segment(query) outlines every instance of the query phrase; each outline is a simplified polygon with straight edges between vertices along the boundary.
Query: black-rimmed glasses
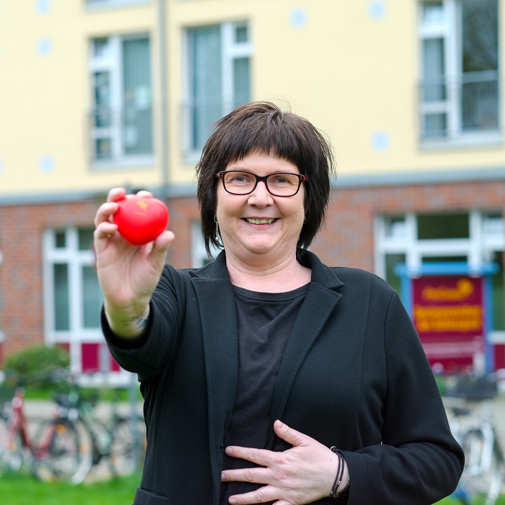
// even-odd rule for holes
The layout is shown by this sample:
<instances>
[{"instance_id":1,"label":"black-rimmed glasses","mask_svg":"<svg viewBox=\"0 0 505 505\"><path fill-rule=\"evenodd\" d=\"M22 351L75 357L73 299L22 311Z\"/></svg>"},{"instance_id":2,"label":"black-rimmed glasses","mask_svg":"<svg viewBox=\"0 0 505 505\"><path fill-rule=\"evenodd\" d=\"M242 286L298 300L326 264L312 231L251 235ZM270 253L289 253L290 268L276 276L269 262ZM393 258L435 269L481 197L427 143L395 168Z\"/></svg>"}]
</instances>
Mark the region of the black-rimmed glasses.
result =
<instances>
[{"instance_id":1,"label":"black-rimmed glasses","mask_svg":"<svg viewBox=\"0 0 505 505\"><path fill-rule=\"evenodd\" d=\"M246 195L252 193L257 186L258 182L263 181L269 193L274 196L285 197L291 197L298 193L301 183L307 180L305 175L290 173L275 173L264 176L259 176L250 172L230 170L232 171L223 171L216 173L216 177L222 179L224 188L228 193L236 195Z\"/></svg>"}]
</instances>

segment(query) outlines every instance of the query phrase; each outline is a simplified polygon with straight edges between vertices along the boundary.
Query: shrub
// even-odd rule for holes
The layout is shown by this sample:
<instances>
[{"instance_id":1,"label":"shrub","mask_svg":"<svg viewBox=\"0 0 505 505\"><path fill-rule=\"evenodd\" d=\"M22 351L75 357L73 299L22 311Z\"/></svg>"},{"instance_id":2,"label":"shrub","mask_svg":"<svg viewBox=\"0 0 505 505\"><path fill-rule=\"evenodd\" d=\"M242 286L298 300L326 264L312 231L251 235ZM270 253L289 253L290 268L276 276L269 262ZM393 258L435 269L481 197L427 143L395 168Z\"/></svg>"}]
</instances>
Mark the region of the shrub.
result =
<instances>
[{"instance_id":1,"label":"shrub","mask_svg":"<svg viewBox=\"0 0 505 505\"><path fill-rule=\"evenodd\" d=\"M55 378L51 376L57 369L65 369L69 367L70 361L70 356L66 350L57 346L32 345L16 353L10 355L5 359L3 369L9 382L22 386L29 385L34 388L43 388L48 386Z\"/></svg>"}]
</instances>

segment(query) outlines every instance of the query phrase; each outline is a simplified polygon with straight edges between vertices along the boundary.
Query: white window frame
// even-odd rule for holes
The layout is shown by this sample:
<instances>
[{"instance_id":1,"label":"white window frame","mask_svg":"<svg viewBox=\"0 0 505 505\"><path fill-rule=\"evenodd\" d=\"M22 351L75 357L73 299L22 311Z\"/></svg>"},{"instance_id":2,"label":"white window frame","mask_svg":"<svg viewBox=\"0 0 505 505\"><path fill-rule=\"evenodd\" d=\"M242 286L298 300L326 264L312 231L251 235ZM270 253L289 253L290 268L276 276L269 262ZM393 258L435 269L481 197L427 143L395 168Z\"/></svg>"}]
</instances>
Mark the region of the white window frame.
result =
<instances>
[{"instance_id":1,"label":"white window frame","mask_svg":"<svg viewBox=\"0 0 505 505\"><path fill-rule=\"evenodd\" d=\"M94 121L93 108L90 117L90 153L95 153L95 140L102 137L112 139L112 155L110 159L99 159L91 154L91 164L94 169L103 169L132 167L136 168L140 166L151 166L154 162L154 153L143 155L128 155L124 153L122 140L123 132L122 124L123 104L122 96L123 84L123 40L152 39L148 33L143 32L129 35L111 35L103 37L109 40L107 52L100 56L94 55L93 46L95 40L101 37L93 37L90 41L89 59L90 93L90 102L94 108L94 98L93 77L95 72L105 71L109 72L111 93L110 107L112 115L110 127L94 127ZM153 132L153 145L154 143L154 130Z\"/></svg>"},{"instance_id":2,"label":"white window frame","mask_svg":"<svg viewBox=\"0 0 505 505\"><path fill-rule=\"evenodd\" d=\"M93 266L96 257L92 250L79 251L78 234L78 227L69 227L65 229L46 229L43 235L43 283L44 305L44 328L45 342L49 345L61 343L69 344L69 349L71 361L71 373L82 373L82 364L81 343L99 343L105 345L105 340L102 333L101 328L88 329L83 326L82 295L82 266ZM53 264L68 264L69 302L69 331L56 331L54 315L54 287ZM122 384L128 382L129 373L121 369L121 372L112 372L108 375L113 384ZM56 248L56 233L65 232L66 243L64 248Z\"/></svg>"},{"instance_id":3,"label":"white window frame","mask_svg":"<svg viewBox=\"0 0 505 505\"><path fill-rule=\"evenodd\" d=\"M501 116L500 114L498 128L479 132L464 132L461 127L462 123L460 103L460 83L462 75L461 64L461 12L458 6L463 0L441 0L444 13L444 21L436 26L427 26L423 24L423 4L430 3L429 0L420 0L418 6L419 66L419 73L422 83L423 75L423 43L426 39L442 38L444 42L446 101L424 103L422 99L423 93L422 86L419 90L419 120L421 148L429 150L452 147L456 148L492 145L501 145L503 141L503 135L501 131ZM447 113L447 137L422 139L422 133L424 129L424 114L429 113ZM501 103L500 85L498 103ZM450 83L458 83L454 86ZM500 68L497 73L500 75Z\"/></svg>"},{"instance_id":4,"label":"white window frame","mask_svg":"<svg viewBox=\"0 0 505 505\"><path fill-rule=\"evenodd\" d=\"M375 220L375 273L385 279L386 275L386 254L405 254L407 267L414 270L418 269L421 265L423 256L467 256L470 268L477 268L483 263L488 262L492 252L505 250L505 233L497 233L493 235L485 235L484 230L485 217L491 212L485 211L471 210L469 214L469 239L431 239L421 240L417 238L417 221L415 213L397 214L405 216L405 230L402 237L387 237L387 219L391 216L377 216Z\"/></svg>"},{"instance_id":5,"label":"white window frame","mask_svg":"<svg viewBox=\"0 0 505 505\"><path fill-rule=\"evenodd\" d=\"M152 3L152 0L103 0L92 2L86 0L85 5L87 9L92 10L96 10L107 9L112 7L117 8L147 4Z\"/></svg>"},{"instance_id":6,"label":"white window frame","mask_svg":"<svg viewBox=\"0 0 505 505\"><path fill-rule=\"evenodd\" d=\"M247 57L251 58L253 54L253 44L251 38L251 22L244 20L240 21L224 22L219 24L221 32L221 58L222 80L222 89L221 93L223 106L222 117L233 109L233 63L234 59L243 58ZM188 163L196 163L199 159L201 155L201 150L196 150L191 147L192 124L190 119L190 115L187 111L192 98L191 94L192 64L190 50L191 52L190 30L199 27L187 27L183 33L183 53L185 57L183 59L183 82L182 129L182 138L183 158ZM245 26L248 28L248 41L237 43L234 39L234 34L236 29Z\"/></svg>"},{"instance_id":7,"label":"white window frame","mask_svg":"<svg viewBox=\"0 0 505 505\"><path fill-rule=\"evenodd\" d=\"M191 249L192 267L195 268L203 267L209 259L206 250L201 228L201 221L194 221L191 226ZM222 250L215 248L211 243L211 249L212 257L214 260L221 251Z\"/></svg>"}]
</instances>

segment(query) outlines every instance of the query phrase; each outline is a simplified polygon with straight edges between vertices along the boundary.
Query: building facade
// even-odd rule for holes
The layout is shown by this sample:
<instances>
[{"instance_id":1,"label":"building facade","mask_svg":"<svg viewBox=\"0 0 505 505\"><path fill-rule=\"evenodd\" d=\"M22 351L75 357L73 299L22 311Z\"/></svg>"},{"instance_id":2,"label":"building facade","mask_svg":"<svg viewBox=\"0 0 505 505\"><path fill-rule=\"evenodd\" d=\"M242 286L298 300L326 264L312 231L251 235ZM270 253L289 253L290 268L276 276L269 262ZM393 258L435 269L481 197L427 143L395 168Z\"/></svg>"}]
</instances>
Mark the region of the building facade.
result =
<instances>
[{"instance_id":1,"label":"building facade","mask_svg":"<svg viewBox=\"0 0 505 505\"><path fill-rule=\"evenodd\" d=\"M94 214L110 188L122 185L132 191L145 188L167 201L176 238L167 260L176 267L199 266L207 260L200 233L194 167L213 122L238 105L253 100L269 100L308 118L331 139L339 171L325 228L311 247L327 264L357 267L376 272L401 292L394 266L402 262L413 268L424 262L464 261L473 266L494 261L500 268L493 276L495 367L505 367L503 277L505 182L505 149L502 125L505 111L502 96L505 12L503 0L309 0L52 0L0 1L0 347L4 356L35 342L62 345L70 349L73 371L109 370L119 382L125 377L105 350L99 326L100 294L91 246Z\"/></svg>"}]
</instances>

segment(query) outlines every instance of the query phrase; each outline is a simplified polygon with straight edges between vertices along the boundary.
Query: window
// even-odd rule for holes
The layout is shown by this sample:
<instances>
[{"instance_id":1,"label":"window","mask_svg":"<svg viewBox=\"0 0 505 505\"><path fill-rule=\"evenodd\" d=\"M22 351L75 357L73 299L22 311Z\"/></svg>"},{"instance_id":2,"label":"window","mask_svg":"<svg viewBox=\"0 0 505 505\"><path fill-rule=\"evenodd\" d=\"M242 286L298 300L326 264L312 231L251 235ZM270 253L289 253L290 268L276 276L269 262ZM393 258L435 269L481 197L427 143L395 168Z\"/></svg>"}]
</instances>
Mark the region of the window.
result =
<instances>
[{"instance_id":1,"label":"window","mask_svg":"<svg viewBox=\"0 0 505 505\"><path fill-rule=\"evenodd\" d=\"M184 156L190 159L197 157L210 133L213 123L239 105L249 102L251 98L251 80L250 61L252 50L249 26L246 22L240 22L186 29L186 59L187 63L186 80L186 97L183 106Z\"/></svg>"},{"instance_id":2,"label":"window","mask_svg":"<svg viewBox=\"0 0 505 505\"><path fill-rule=\"evenodd\" d=\"M61 345L69 350L71 358L71 364L73 372L105 370L119 371L119 367L112 359L105 346L100 324L100 313L103 302L103 296L94 266L95 256L92 248L93 238L93 228L68 228L63 230L46 230L44 237L44 306L45 334L47 343Z\"/></svg>"},{"instance_id":3,"label":"window","mask_svg":"<svg viewBox=\"0 0 505 505\"><path fill-rule=\"evenodd\" d=\"M469 212L441 212L384 216L378 218L376 231L376 273L381 276L395 289L401 294L400 278L394 273L394 267L399 263L403 263L414 269L422 263L437 262L468 262L471 266L493 261L500 266L499 272L493 275L494 331L505 331L503 296L504 291L503 270L503 251L505 247L505 222L500 212L491 212L471 211Z\"/></svg>"},{"instance_id":4,"label":"window","mask_svg":"<svg viewBox=\"0 0 505 505\"><path fill-rule=\"evenodd\" d=\"M201 228L201 222L199 221L192 222L191 233L192 266L195 268L204 266L215 259L220 252L220 250L211 245L212 259L209 259L206 250Z\"/></svg>"},{"instance_id":5,"label":"window","mask_svg":"<svg viewBox=\"0 0 505 505\"><path fill-rule=\"evenodd\" d=\"M445 144L452 142L481 142L487 139L496 140L500 125L500 110L498 51L499 42L498 19L498 0L438 0L440 1L421 1L419 26L421 51L420 120L421 142L441 141Z\"/></svg>"},{"instance_id":6,"label":"window","mask_svg":"<svg viewBox=\"0 0 505 505\"><path fill-rule=\"evenodd\" d=\"M153 146L151 71L150 54L150 39L146 36L132 36L126 37L110 36L91 40L90 70L91 74L92 106L90 132L91 157L94 162L108 162L125 161L145 163L148 158L152 160Z\"/></svg>"}]
</instances>

